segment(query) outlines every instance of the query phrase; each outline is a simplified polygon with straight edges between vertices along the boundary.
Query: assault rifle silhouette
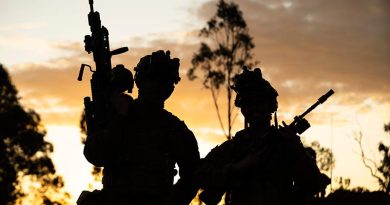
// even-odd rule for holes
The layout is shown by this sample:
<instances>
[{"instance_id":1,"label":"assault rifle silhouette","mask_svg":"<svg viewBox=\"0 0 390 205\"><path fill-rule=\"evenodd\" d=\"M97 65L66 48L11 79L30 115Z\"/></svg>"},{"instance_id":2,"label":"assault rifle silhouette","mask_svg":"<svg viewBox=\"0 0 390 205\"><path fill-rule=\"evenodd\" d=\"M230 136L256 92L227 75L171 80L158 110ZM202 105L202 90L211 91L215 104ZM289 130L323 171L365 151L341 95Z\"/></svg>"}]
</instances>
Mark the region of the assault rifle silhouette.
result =
<instances>
[{"instance_id":1,"label":"assault rifle silhouette","mask_svg":"<svg viewBox=\"0 0 390 205\"><path fill-rule=\"evenodd\" d=\"M128 47L124 47L111 51L109 43L109 33L106 27L102 26L99 12L93 10L93 0L89 0L90 10L88 17L88 22L90 27L91 35L86 35L84 39L85 49L88 53L93 53L93 57L96 69L94 71L91 66L86 64L81 64L81 65L78 77L78 81L82 81L83 73L85 67L88 67L93 74L90 81L92 98L88 97L84 98L85 113L87 129L87 135L91 134L96 127L100 127L108 122L110 106L110 97L113 91L112 82L113 78L111 61L111 57L128 51ZM120 67L124 65L116 65Z\"/></svg>"}]
</instances>

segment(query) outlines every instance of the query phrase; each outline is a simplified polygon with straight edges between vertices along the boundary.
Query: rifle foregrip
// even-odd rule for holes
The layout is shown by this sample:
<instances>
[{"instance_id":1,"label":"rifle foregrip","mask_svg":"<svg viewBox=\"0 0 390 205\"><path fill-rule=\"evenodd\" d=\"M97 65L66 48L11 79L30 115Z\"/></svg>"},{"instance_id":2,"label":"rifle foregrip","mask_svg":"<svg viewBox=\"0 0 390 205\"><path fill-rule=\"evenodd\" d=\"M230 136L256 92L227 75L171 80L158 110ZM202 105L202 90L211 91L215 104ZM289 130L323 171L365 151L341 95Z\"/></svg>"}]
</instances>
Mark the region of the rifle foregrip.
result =
<instances>
[{"instance_id":1,"label":"rifle foregrip","mask_svg":"<svg viewBox=\"0 0 390 205\"><path fill-rule=\"evenodd\" d=\"M110 54L111 56L120 54L128 51L129 50L128 47L122 47L117 49L116 49L110 52Z\"/></svg>"},{"instance_id":2,"label":"rifle foregrip","mask_svg":"<svg viewBox=\"0 0 390 205\"><path fill-rule=\"evenodd\" d=\"M79 73L77 80L80 81L82 81L83 74L84 70L85 64L82 64L80 68Z\"/></svg>"}]
</instances>

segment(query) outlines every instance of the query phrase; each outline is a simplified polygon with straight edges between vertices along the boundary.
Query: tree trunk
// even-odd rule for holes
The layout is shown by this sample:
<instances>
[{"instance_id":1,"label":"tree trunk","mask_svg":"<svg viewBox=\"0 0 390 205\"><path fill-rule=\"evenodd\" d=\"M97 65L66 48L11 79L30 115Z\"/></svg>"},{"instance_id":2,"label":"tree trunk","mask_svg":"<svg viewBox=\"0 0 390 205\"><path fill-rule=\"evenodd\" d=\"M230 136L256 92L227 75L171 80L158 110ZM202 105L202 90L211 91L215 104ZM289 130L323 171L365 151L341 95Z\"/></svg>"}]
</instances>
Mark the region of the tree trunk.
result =
<instances>
[{"instance_id":1,"label":"tree trunk","mask_svg":"<svg viewBox=\"0 0 390 205\"><path fill-rule=\"evenodd\" d=\"M231 95L230 80L231 73L229 71L228 74L227 88L228 106L228 137L227 137L229 141L232 137L231 130L232 130L231 113L231 97L232 97Z\"/></svg>"}]
</instances>

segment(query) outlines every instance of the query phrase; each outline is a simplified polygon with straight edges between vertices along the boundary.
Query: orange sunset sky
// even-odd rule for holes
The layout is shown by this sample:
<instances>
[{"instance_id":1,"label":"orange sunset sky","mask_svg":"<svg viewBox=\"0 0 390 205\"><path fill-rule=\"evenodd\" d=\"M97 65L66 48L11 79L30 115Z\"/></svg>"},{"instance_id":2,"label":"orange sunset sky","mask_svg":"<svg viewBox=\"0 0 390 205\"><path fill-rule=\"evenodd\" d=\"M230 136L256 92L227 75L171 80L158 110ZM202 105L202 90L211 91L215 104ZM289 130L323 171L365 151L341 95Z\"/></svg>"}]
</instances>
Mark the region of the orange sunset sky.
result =
<instances>
[{"instance_id":1,"label":"orange sunset sky","mask_svg":"<svg viewBox=\"0 0 390 205\"><path fill-rule=\"evenodd\" d=\"M303 136L306 142L317 140L325 147L332 148L336 161L333 177L351 178L351 186L363 186L375 191L378 186L360 160L359 149L353 138L358 131L362 131L364 147L369 157L378 160L377 144L381 141L390 144L390 137L383 132L383 124L390 121L390 0L241 0L235 1L243 12L256 46L254 52L264 75L279 92L279 121L291 122L294 116L301 113L331 88L337 93L307 117L313 126ZM0 0L0 62L7 68L19 92L23 105L38 111L48 132L47 139L54 144L53 158L59 174L64 176L67 190L75 197L92 181L90 166L83 156L78 123L83 107L82 98L90 94L88 79L91 75L86 72L83 83L76 80L81 62L93 65L92 56L85 52L83 46L83 36L90 33L87 18L89 10L88 0L36 0L32 1L14 0ZM220 129L209 91L203 88L200 81L189 81L184 74L190 66L190 59L199 46L198 32L217 9L215 0L109 0L95 0L95 10L100 12L103 25L109 29L111 48L128 46L131 51L113 58L113 65L120 63L132 70L140 58L158 49L171 50L171 56L181 58L181 81L165 107L184 121L196 136L202 157L213 147L225 140ZM236 132L243 127L243 119L240 114L234 126ZM221 97L222 110L225 104Z\"/></svg>"}]
</instances>

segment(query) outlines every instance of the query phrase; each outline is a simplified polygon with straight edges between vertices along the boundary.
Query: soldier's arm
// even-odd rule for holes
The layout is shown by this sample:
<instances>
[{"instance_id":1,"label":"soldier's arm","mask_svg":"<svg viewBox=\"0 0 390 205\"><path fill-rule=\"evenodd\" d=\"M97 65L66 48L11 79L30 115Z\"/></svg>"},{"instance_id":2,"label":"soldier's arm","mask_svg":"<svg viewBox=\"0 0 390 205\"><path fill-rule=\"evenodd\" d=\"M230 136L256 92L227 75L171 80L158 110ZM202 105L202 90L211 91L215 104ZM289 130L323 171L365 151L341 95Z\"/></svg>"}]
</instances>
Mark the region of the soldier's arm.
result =
<instances>
[{"instance_id":1,"label":"soldier's arm","mask_svg":"<svg viewBox=\"0 0 390 205\"><path fill-rule=\"evenodd\" d=\"M202 159L200 165L197 170L195 175L196 183L204 190L199 196L200 200L208 205L218 204L222 199L223 194L227 191L233 182L234 168L237 164L233 163L231 158L232 156L234 144L233 140L229 140L218 146L212 149L204 159Z\"/></svg>"},{"instance_id":2,"label":"soldier's arm","mask_svg":"<svg viewBox=\"0 0 390 205\"><path fill-rule=\"evenodd\" d=\"M175 131L171 140L171 148L173 156L176 160L179 168L179 174L180 178L175 185L174 189L176 200L179 200L178 204L189 204L196 194L198 189L198 188L194 180L194 173L200 161L200 157L198 149L198 145L195 137L193 133L188 129L184 123L181 123L179 127Z\"/></svg>"},{"instance_id":3,"label":"soldier's arm","mask_svg":"<svg viewBox=\"0 0 390 205\"><path fill-rule=\"evenodd\" d=\"M205 158L202 159L200 164L196 171L196 180L200 187L204 188L204 189L208 188L215 189L226 189L228 185L228 179L230 175L235 164L232 163L231 158L231 154L233 146L233 141L229 140L218 146L217 146L210 151Z\"/></svg>"},{"instance_id":4,"label":"soldier's arm","mask_svg":"<svg viewBox=\"0 0 390 205\"><path fill-rule=\"evenodd\" d=\"M291 166L291 171L294 178L294 186L300 191L305 193L309 195L313 195L319 192L321 185L321 174L316 164L316 160L310 155L304 147L300 140L299 136L289 134L290 136L286 138L285 145L285 149L284 153L286 158L288 159Z\"/></svg>"},{"instance_id":5,"label":"soldier's arm","mask_svg":"<svg viewBox=\"0 0 390 205\"><path fill-rule=\"evenodd\" d=\"M88 161L95 166L102 167L106 165L114 157L114 151L115 141L120 137L120 133L119 126L116 124L119 123L119 117L115 117L107 126L101 127L95 130L96 131L87 137L84 148L84 155Z\"/></svg>"},{"instance_id":6,"label":"soldier's arm","mask_svg":"<svg viewBox=\"0 0 390 205\"><path fill-rule=\"evenodd\" d=\"M84 149L84 154L86 158L89 162L95 166L100 167L104 166L108 163L113 159L115 150L119 150L114 147L120 144L118 141L122 134L120 124L124 121L130 110L133 105L133 98L127 94L121 93L114 93L111 98L111 102L110 119L109 123L101 127L97 127L95 131L91 135L87 137Z\"/></svg>"},{"instance_id":7,"label":"soldier's arm","mask_svg":"<svg viewBox=\"0 0 390 205\"><path fill-rule=\"evenodd\" d=\"M303 149L301 149L300 152L296 158L294 163L295 165L293 171L295 182L296 187L301 191L308 194L308 195L312 196L320 191L321 185L321 174L318 167L317 167L315 159L314 159Z\"/></svg>"}]
</instances>

